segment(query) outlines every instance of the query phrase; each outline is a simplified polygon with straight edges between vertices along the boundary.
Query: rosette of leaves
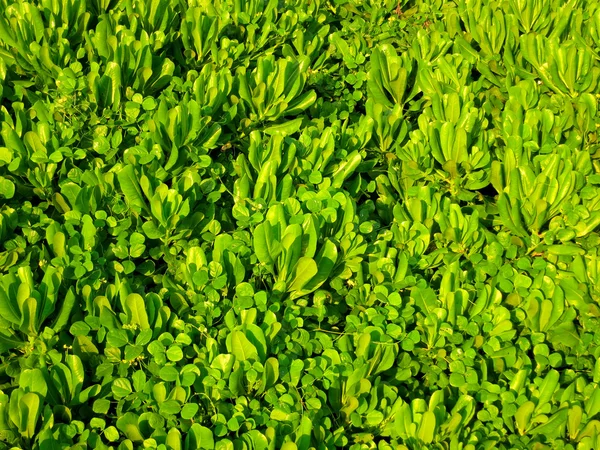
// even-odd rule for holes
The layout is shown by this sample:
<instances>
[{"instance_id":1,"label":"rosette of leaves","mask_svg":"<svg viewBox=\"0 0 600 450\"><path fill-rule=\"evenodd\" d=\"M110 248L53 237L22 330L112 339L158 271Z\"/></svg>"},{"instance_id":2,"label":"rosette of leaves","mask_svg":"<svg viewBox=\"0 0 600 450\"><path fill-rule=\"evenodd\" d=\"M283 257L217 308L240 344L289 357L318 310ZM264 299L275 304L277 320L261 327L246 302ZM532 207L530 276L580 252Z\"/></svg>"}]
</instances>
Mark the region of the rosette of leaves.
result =
<instances>
[{"instance_id":1,"label":"rosette of leaves","mask_svg":"<svg viewBox=\"0 0 600 450\"><path fill-rule=\"evenodd\" d=\"M302 216L292 222L286 212L286 208L281 204L276 204L269 208L265 215L265 220L254 229L253 236L253 247L258 260L267 272L274 276L274 283L273 288L283 293L289 293L292 299L304 296L315 290L327 281L338 261L338 248L330 239L320 240L317 224L310 215L299 221Z\"/></svg>"},{"instance_id":2,"label":"rosette of leaves","mask_svg":"<svg viewBox=\"0 0 600 450\"><path fill-rule=\"evenodd\" d=\"M3 13L0 17L0 54L4 62L19 73L41 79L43 83L52 86L61 68L66 67L69 62L75 59L77 45L82 41L90 16L85 10L85 1L76 1L71 3L61 2L49 2L43 1L38 4L23 1L4 3Z\"/></svg>"},{"instance_id":3,"label":"rosette of leaves","mask_svg":"<svg viewBox=\"0 0 600 450\"><path fill-rule=\"evenodd\" d=\"M358 171L366 172L374 165L374 161L362 161L367 152L359 150L334 152L337 128L327 127L318 138L315 130L311 133L304 132L299 141L277 132L268 138L256 130L251 132L248 154L239 154L235 167L239 177L234 183L234 198L237 204L237 213L241 217L246 217L250 214L242 211L244 202L250 203L254 209L256 203L268 205L275 201L284 201L294 195L298 186L303 182L318 185L320 189L339 188ZM367 135L370 122L362 124L356 132ZM355 178L359 186L361 181ZM368 138L363 138L363 145Z\"/></svg>"},{"instance_id":4,"label":"rosette of leaves","mask_svg":"<svg viewBox=\"0 0 600 450\"><path fill-rule=\"evenodd\" d=\"M186 258L181 263L180 268L176 275L175 280L184 282L189 290L185 292L181 289L176 289L175 285L171 285L171 290L177 293L170 298L177 303L176 311L181 314L190 307L197 309L202 300L205 306L209 306L214 298L218 299L218 291L226 295L229 290L233 291L235 287L241 285L246 280L246 267L249 255L247 246L250 242L250 236L243 236L244 241L239 234L233 235L223 233L215 237L213 251L207 255L201 247L197 246L190 247L185 250ZM189 298L190 290L204 294L194 295Z\"/></svg>"},{"instance_id":5,"label":"rosette of leaves","mask_svg":"<svg viewBox=\"0 0 600 450\"><path fill-rule=\"evenodd\" d=\"M491 177L491 158L489 148L493 138L487 130L488 123L482 110L474 107L473 97L466 92L462 92L462 98L456 93L439 96L434 94L431 98L431 111L434 119L428 128L429 142L432 154L447 174L451 188L452 193L458 188L473 191L481 189L488 185Z\"/></svg>"},{"instance_id":6,"label":"rosette of leaves","mask_svg":"<svg viewBox=\"0 0 600 450\"><path fill-rule=\"evenodd\" d=\"M53 181L56 174L64 164L65 156L74 156L72 152L63 149L61 136L53 133L53 121L49 122L43 121L29 122L29 129L23 129L21 120L16 123L3 120L0 135L6 148L5 155L9 163L6 168L10 174L10 178L4 178L4 185L9 181L13 184L16 191L29 195L34 194L43 199L48 199L55 193L55 187ZM40 113L47 112L41 107ZM12 192L11 186L5 188ZM20 115L18 109L16 114Z\"/></svg>"},{"instance_id":7,"label":"rosette of leaves","mask_svg":"<svg viewBox=\"0 0 600 450\"><path fill-rule=\"evenodd\" d=\"M257 57L267 54L272 54L274 48L280 47L290 40L293 32L298 30L298 10L302 11L302 7L290 3L288 8L285 12L279 11L275 0L252 0L248 1L234 0L231 15L232 21L236 26L233 33L237 41L242 43L243 51L241 55L232 62L235 67L243 66L248 67L253 65Z\"/></svg>"},{"instance_id":8,"label":"rosette of leaves","mask_svg":"<svg viewBox=\"0 0 600 450\"><path fill-rule=\"evenodd\" d=\"M515 16L505 14L498 2L493 2L485 3L479 0L462 0L458 2L458 9L463 24L469 35L472 44L475 43L479 50L479 54L485 62L482 66L486 63L490 65L489 69L496 73L499 70L503 70L501 63L501 57L503 48L507 39L511 37L510 25Z\"/></svg>"},{"instance_id":9,"label":"rosette of leaves","mask_svg":"<svg viewBox=\"0 0 600 450\"><path fill-rule=\"evenodd\" d=\"M348 192L336 192L333 188L317 192L303 189L299 190L299 197L304 211L313 213L319 232L325 240L330 239L339 244L340 253L339 277L346 280L362 270L361 265L366 253L368 245L367 237L373 235L378 226L377 222L371 219L372 208L359 209L357 204ZM293 210L297 210L292 201L288 201Z\"/></svg>"},{"instance_id":10,"label":"rosette of leaves","mask_svg":"<svg viewBox=\"0 0 600 450\"><path fill-rule=\"evenodd\" d=\"M17 211L6 205L0 210L0 239L4 244L0 253L0 266L3 270L7 270L18 262L19 254L23 254L23 250L17 246L11 246L10 242L15 242L14 239L19 239L14 233L17 227Z\"/></svg>"},{"instance_id":11,"label":"rosette of leaves","mask_svg":"<svg viewBox=\"0 0 600 450\"><path fill-rule=\"evenodd\" d=\"M396 428L391 433L393 437L400 439L411 447L433 446L438 439L449 439L457 442L464 433L475 414L474 400L471 396L463 395L459 397L453 407L449 411L446 406L443 391L435 391L428 405L423 399L415 399L410 402L399 401L393 417ZM403 448L411 448L407 446Z\"/></svg>"},{"instance_id":12,"label":"rosette of leaves","mask_svg":"<svg viewBox=\"0 0 600 450\"><path fill-rule=\"evenodd\" d=\"M236 71L236 97L232 96L233 103L238 102L238 113L242 117L240 124L243 130L254 129L286 117L299 115L313 104L316 99L316 93L312 90L304 92L304 86L306 82L306 71L310 62L308 57L277 59L272 55L258 58L255 68L250 71L245 67L239 67ZM293 125L284 122L279 126L284 130ZM299 124L292 122L295 129Z\"/></svg>"},{"instance_id":13,"label":"rosette of leaves","mask_svg":"<svg viewBox=\"0 0 600 450\"><path fill-rule=\"evenodd\" d=\"M278 12L276 2L273 0L253 0L246 2L239 0L234 0L233 5L232 18L236 26L253 24L256 28L251 32L255 32L258 27L275 21Z\"/></svg>"},{"instance_id":14,"label":"rosette of leaves","mask_svg":"<svg viewBox=\"0 0 600 450\"><path fill-rule=\"evenodd\" d=\"M310 19L306 29L300 28L295 28L290 43L285 43L282 47L282 54L286 57L296 58L300 56L307 56L310 61L311 72L316 72L325 67L325 63L330 54L324 49L327 38L331 28L329 24L320 24L316 21Z\"/></svg>"},{"instance_id":15,"label":"rosette of leaves","mask_svg":"<svg viewBox=\"0 0 600 450\"><path fill-rule=\"evenodd\" d=\"M183 101L170 109L166 101L161 101L148 125L149 131L138 147L134 147L125 152L125 156L139 155L136 159L138 164L147 165L154 172L156 177L164 181L185 171L186 167L197 169L204 169L209 167L211 158L207 154L209 150L215 148L221 132L221 128L219 124L212 121L211 117L201 115L200 107L195 100Z\"/></svg>"},{"instance_id":16,"label":"rosette of leaves","mask_svg":"<svg viewBox=\"0 0 600 450\"><path fill-rule=\"evenodd\" d=\"M234 82L234 78L231 72L228 68L217 69L213 64L206 64L199 73L194 74L193 84L191 88L195 101L201 108L201 115L208 116L223 126L232 127L237 110L235 104L231 105L228 100L229 95L232 90Z\"/></svg>"},{"instance_id":17,"label":"rosette of leaves","mask_svg":"<svg viewBox=\"0 0 600 450\"><path fill-rule=\"evenodd\" d=\"M367 78L367 88L368 98L391 109L396 104L400 105L404 110L404 105L414 98L418 91L418 87L414 80L417 70L417 61L408 51L398 55L393 46L384 44L373 49L371 56L371 66Z\"/></svg>"},{"instance_id":18,"label":"rosette of leaves","mask_svg":"<svg viewBox=\"0 0 600 450\"><path fill-rule=\"evenodd\" d=\"M440 230L440 234L436 236L440 245L447 248L453 252L468 257L478 254L482 249L485 242L485 234L480 228L479 214L477 210L473 210L471 214L467 214L461 210L458 204L452 202L445 198L436 219Z\"/></svg>"},{"instance_id":19,"label":"rosette of leaves","mask_svg":"<svg viewBox=\"0 0 600 450\"><path fill-rule=\"evenodd\" d=\"M531 160L538 152L545 153L550 153L552 148L559 144L568 133L569 124L570 120L560 120L548 109L537 108L544 99L544 95L540 95L540 86L532 80L524 80L508 89L509 97L502 112L501 122L498 126L505 144L505 148L510 148L518 159L520 164ZM504 159L503 155L504 149L499 147L496 151L499 159ZM575 139L569 139L570 143L576 143Z\"/></svg>"},{"instance_id":20,"label":"rosette of leaves","mask_svg":"<svg viewBox=\"0 0 600 450\"><path fill-rule=\"evenodd\" d=\"M202 229L212 221L210 210L214 211L214 203L221 196L217 192L215 179L203 179L197 171L187 170L182 176L171 180L171 187L153 177L146 176L145 171L141 170L142 175L138 181L136 169L131 164L120 169L117 175L121 191L124 195L130 208L137 214L144 218L141 228L146 236L151 239L160 239L164 246L179 240L195 232L198 225L203 224ZM202 208L200 202L204 199L208 199L209 204Z\"/></svg>"},{"instance_id":21,"label":"rosette of leaves","mask_svg":"<svg viewBox=\"0 0 600 450\"><path fill-rule=\"evenodd\" d=\"M585 26L586 33L585 31L581 36L587 36L588 41L597 52L600 47L600 8L596 7L594 11L593 6L591 11L590 18L586 21Z\"/></svg>"},{"instance_id":22,"label":"rosette of leaves","mask_svg":"<svg viewBox=\"0 0 600 450\"><path fill-rule=\"evenodd\" d=\"M38 393L30 392L25 392L19 388L12 391L10 396L0 391L0 430L2 434L3 441L8 442L14 445L31 445L35 440L37 427L42 411L42 401Z\"/></svg>"},{"instance_id":23,"label":"rosette of leaves","mask_svg":"<svg viewBox=\"0 0 600 450\"><path fill-rule=\"evenodd\" d=\"M175 65L171 59L164 57L161 51L152 41L154 36L143 30L138 34L123 26L118 25L119 15L104 15L89 38L94 45L95 58L99 62L93 65L92 70L87 77L87 82L89 86L91 102L97 107L98 116L102 116L102 111L109 108L119 112L122 102L131 97L130 91L136 92L144 96L157 94L170 83L174 73Z\"/></svg>"},{"instance_id":24,"label":"rosette of leaves","mask_svg":"<svg viewBox=\"0 0 600 450\"><path fill-rule=\"evenodd\" d=\"M374 124L375 140L379 150L383 153L395 153L396 148L402 146L408 134L409 128L407 123L403 116L402 108L398 103L391 109L384 106L369 99L366 103L366 107L367 115L372 119Z\"/></svg>"},{"instance_id":25,"label":"rosette of leaves","mask_svg":"<svg viewBox=\"0 0 600 450\"><path fill-rule=\"evenodd\" d=\"M373 121L370 117L362 116L357 123L351 123L347 120L337 120L333 122L331 127L306 127L299 138L300 144L298 148L297 167L301 171L298 176L305 183L316 186L321 190L333 188L338 189L343 188L356 198L375 185L368 186L370 179L369 172L378 164L378 158L369 152L369 144L372 137Z\"/></svg>"},{"instance_id":26,"label":"rosette of leaves","mask_svg":"<svg viewBox=\"0 0 600 450\"><path fill-rule=\"evenodd\" d=\"M587 236L595 230L600 224L600 216L599 212L600 206L598 202L598 196L596 195L599 178L597 175L591 175L587 177L588 183L580 190L580 204L583 208L578 208L574 205L572 216L576 215L577 217L573 226L574 233L565 229L560 236L556 236L563 242L567 242L571 240L575 237L580 238ZM568 222L574 222L570 220Z\"/></svg>"},{"instance_id":27,"label":"rosette of leaves","mask_svg":"<svg viewBox=\"0 0 600 450\"><path fill-rule=\"evenodd\" d=\"M574 98L584 93L593 92L596 88L600 74L600 68L593 65L594 55L589 49L587 45L581 45L577 40L566 40L561 42L558 38L554 37L547 38L540 35L527 34L520 37L520 47L524 57L534 69L542 82L556 93L560 95L567 95Z\"/></svg>"},{"instance_id":28,"label":"rosette of leaves","mask_svg":"<svg viewBox=\"0 0 600 450\"><path fill-rule=\"evenodd\" d=\"M219 66L230 66L231 58L239 57L244 45L238 45L233 41L225 36L225 31L231 20L230 12L222 8L220 2L214 5L204 1L200 5L188 7L183 18L182 16L180 32L181 36L179 43L183 48L183 63L194 68L210 59Z\"/></svg>"},{"instance_id":29,"label":"rosette of leaves","mask_svg":"<svg viewBox=\"0 0 600 450\"><path fill-rule=\"evenodd\" d=\"M123 4L129 20L131 29L137 28L138 24L143 30L154 38L155 48L164 46L173 42L176 38L180 13L181 4L171 0L153 0L149 2L138 0L126 0Z\"/></svg>"},{"instance_id":30,"label":"rosette of leaves","mask_svg":"<svg viewBox=\"0 0 600 450\"><path fill-rule=\"evenodd\" d=\"M3 352L17 348L22 350L29 356L37 353L41 355L46 352L53 342L52 337L67 326L72 311L76 304L76 295L72 288L65 293L60 292L62 280L62 273L51 266L47 267L41 279L36 282L34 273L27 265L19 268L15 272L2 275L0 293L1 324L0 343Z\"/></svg>"},{"instance_id":31,"label":"rosette of leaves","mask_svg":"<svg viewBox=\"0 0 600 450\"><path fill-rule=\"evenodd\" d=\"M542 33L548 31L560 18L558 11L558 3L545 3L538 0L518 1L513 0L508 4L509 10L517 19L520 27L519 31L523 34L534 32Z\"/></svg>"},{"instance_id":32,"label":"rosette of leaves","mask_svg":"<svg viewBox=\"0 0 600 450\"><path fill-rule=\"evenodd\" d=\"M250 133L250 141L247 156L243 153L238 156L236 163L239 178L234 182L234 198L237 203L245 200L263 202L268 205L275 201L283 201L292 196L295 190L293 174L292 170L296 164L296 154L298 145L296 141L278 132L268 139L256 130Z\"/></svg>"},{"instance_id":33,"label":"rosette of leaves","mask_svg":"<svg viewBox=\"0 0 600 450\"><path fill-rule=\"evenodd\" d=\"M377 250L370 255L370 274L379 282L391 282L395 286L401 286L415 271L439 266L446 251L442 246L436 250L432 251L434 229L439 218L442 214L441 205L441 194L430 189L424 187L407 190L407 198L403 203L397 202L391 211L392 217L389 229L383 229L379 234L376 242Z\"/></svg>"},{"instance_id":34,"label":"rosette of leaves","mask_svg":"<svg viewBox=\"0 0 600 450\"><path fill-rule=\"evenodd\" d=\"M492 182L500 195L497 203L500 217L506 227L515 234L525 239L532 233L539 233L547 222L561 213L568 203L570 194L579 191L583 186L584 179L582 175L590 170L589 161L584 158L577 161L577 154L573 155L575 160L575 164L569 156L570 152L566 148L560 153L555 153L547 156L543 167L516 167L506 170L514 163L507 157L505 166L498 165Z\"/></svg>"}]
</instances>

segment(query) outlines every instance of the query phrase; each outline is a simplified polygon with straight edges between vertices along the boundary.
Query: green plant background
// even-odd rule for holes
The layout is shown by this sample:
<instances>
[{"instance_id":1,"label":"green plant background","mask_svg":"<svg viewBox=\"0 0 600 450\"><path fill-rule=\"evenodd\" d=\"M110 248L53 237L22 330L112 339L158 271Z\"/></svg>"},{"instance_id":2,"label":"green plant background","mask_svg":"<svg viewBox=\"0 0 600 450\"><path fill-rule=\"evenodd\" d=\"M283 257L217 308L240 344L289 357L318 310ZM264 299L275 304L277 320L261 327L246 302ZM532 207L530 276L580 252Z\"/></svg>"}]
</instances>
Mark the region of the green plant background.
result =
<instances>
[{"instance_id":1,"label":"green plant background","mask_svg":"<svg viewBox=\"0 0 600 450\"><path fill-rule=\"evenodd\" d=\"M0 0L0 449L236 450L415 449L600 449L600 153L599 148L600 4L594 0L99 0Z\"/></svg>"}]
</instances>

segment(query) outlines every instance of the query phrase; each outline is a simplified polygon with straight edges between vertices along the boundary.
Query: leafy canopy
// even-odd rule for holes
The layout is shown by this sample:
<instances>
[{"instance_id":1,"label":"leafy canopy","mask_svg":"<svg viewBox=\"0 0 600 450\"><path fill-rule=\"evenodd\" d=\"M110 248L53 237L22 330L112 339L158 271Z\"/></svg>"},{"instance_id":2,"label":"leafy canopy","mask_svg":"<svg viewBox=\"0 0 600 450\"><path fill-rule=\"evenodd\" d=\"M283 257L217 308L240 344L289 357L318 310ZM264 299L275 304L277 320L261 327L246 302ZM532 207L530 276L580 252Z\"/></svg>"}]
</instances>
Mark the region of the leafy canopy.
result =
<instances>
[{"instance_id":1,"label":"leafy canopy","mask_svg":"<svg viewBox=\"0 0 600 450\"><path fill-rule=\"evenodd\" d=\"M600 153L599 148L600 2L587 0L0 0L0 449L310 450L541 449L600 449Z\"/></svg>"}]
</instances>

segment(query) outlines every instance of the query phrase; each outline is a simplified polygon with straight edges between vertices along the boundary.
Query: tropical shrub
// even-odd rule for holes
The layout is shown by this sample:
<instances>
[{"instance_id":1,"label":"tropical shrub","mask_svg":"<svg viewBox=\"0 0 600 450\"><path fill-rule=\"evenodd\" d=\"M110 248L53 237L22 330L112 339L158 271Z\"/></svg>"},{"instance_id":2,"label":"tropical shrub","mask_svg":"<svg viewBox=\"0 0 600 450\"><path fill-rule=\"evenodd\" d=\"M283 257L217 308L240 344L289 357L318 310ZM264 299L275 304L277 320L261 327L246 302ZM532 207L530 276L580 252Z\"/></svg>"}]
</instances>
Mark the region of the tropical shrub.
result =
<instances>
[{"instance_id":1,"label":"tropical shrub","mask_svg":"<svg viewBox=\"0 0 600 450\"><path fill-rule=\"evenodd\" d=\"M599 449L600 437L600 3L589 0L0 0L0 449L235 450Z\"/></svg>"}]
</instances>

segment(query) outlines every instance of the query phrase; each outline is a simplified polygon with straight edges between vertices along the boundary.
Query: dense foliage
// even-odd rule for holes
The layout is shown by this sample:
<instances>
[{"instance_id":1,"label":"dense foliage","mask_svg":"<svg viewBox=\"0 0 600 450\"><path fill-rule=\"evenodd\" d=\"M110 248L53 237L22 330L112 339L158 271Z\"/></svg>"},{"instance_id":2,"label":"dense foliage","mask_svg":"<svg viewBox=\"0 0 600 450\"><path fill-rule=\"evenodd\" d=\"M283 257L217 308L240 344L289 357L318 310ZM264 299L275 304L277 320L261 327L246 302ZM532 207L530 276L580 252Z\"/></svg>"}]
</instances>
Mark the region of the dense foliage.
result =
<instances>
[{"instance_id":1,"label":"dense foliage","mask_svg":"<svg viewBox=\"0 0 600 450\"><path fill-rule=\"evenodd\" d=\"M599 144L600 2L587 0L0 0L0 449L322 450L327 449L600 449L600 148Z\"/></svg>"}]
</instances>

